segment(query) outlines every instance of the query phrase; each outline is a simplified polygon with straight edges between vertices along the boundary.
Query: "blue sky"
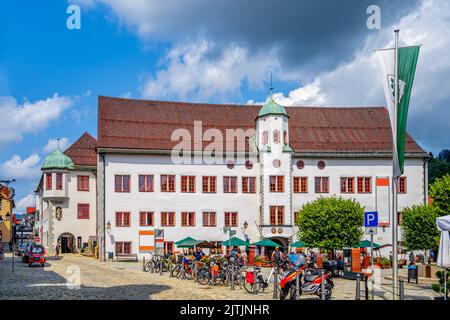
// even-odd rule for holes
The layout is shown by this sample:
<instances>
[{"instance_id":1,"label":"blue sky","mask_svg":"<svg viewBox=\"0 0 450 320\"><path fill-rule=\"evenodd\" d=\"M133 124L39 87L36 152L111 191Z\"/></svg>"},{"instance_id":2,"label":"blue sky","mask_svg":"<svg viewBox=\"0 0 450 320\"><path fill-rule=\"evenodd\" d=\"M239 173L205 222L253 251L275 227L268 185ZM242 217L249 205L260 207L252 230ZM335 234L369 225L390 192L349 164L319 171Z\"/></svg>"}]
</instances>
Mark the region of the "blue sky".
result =
<instances>
[{"instance_id":1,"label":"blue sky","mask_svg":"<svg viewBox=\"0 0 450 320\"><path fill-rule=\"evenodd\" d=\"M217 1L194 0L188 1L122 0L22 1L1 1L0 6L0 109L4 132L0 138L0 179L15 178L16 199L19 211L32 202L31 194L40 176L39 166L46 154L55 148L55 137L61 137L63 147L73 142L86 131L97 136L97 95L212 102L252 103L264 101L267 94L270 72L274 74L275 97L284 105L372 106L385 104L380 80L375 75L372 50L390 45L393 27L400 27L403 44L423 43L412 100L408 130L427 151L437 152L443 148L449 148L447 132L450 128L450 113L447 108L450 98L449 39L442 39L450 23L449 4L444 0L390 1L259 1ZM67 7L74 3L81 7L81 30L70 30L66 27ZM370 30L366 27L367 7L376 3L381 9L382 29Z\"/></svg>"}]
</instances>

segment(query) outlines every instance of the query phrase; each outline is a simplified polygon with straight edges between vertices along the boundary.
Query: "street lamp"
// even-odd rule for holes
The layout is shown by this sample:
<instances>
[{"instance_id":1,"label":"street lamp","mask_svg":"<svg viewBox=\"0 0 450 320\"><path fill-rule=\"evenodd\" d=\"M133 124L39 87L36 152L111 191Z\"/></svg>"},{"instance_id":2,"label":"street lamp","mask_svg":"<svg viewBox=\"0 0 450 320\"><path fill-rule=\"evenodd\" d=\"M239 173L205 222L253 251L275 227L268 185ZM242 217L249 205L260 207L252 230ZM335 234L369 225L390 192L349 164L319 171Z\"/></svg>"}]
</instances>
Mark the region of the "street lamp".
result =
<instances>
[{"instance_id":1,"label":"street lamp","mask_svg":"<svg viewBox=\"0 0 450 320\"><path fill-rule=\"evenodd\" d=\"M108 219L108 221L106 225L106 229L109 235L111 228L111 223Z\"/></svg>"},{"instance_id":2,"label":"street lamp","mask_svg":"<svg viewBox=\"0 0 450 320\"><path fill-rule=\"evenodd\" d=\"M243 229L246 230L248 226L248 224L246 220L243 225Z\"/></svg>"}]
</instances>

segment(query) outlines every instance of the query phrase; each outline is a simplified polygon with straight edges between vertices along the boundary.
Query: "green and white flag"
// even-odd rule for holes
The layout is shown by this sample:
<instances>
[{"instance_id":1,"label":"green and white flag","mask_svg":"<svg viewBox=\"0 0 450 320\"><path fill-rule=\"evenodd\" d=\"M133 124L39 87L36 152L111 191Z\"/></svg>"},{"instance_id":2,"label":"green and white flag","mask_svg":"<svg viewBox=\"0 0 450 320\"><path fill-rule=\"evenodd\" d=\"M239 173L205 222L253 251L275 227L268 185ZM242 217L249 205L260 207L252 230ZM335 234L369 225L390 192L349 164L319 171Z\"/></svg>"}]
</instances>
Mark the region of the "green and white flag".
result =
<instances>
[{"instance_id":1,"label":"green and white flag","mask_svg":"<svg viewBox=\"0 0 450 320\"><path fill-rule=\"evenodd\" d=\"M376 51L378 57L381 64L381 68L383 73L384 89L392 128L394 147L394 169L393 173L394 177L398 177L403 174L404 166L405 141L408 109L411 95L420 46L414 46L410 47L404 47L398 48L398 99L397 110L395 110L395 49L385 49ZM397 118L397 126L394 125ZM396 132L393 131L396 126Z\"/></svg>"}]
</instances>

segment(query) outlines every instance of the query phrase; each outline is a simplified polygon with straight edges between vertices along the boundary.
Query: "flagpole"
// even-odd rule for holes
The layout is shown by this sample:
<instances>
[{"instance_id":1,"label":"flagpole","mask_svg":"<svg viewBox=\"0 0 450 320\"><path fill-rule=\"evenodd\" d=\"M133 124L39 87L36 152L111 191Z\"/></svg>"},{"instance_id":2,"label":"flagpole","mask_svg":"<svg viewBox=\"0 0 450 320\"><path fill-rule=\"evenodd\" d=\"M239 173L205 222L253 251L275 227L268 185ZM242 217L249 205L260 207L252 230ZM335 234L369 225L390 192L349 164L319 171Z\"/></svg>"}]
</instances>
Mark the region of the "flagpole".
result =
<instances>
[{"instance_id":1,"label":"flagpole","mask_svg":"<svg viewBox=\"0 0 450 320\"><path fill-rule=\"evenodd\" d=\"M398 226L397 215L398 210L397 195L397 179L395 167L396 166L395 159L397 155L397 150L396 146L397 140L397 132L398 96L398 64L399 31L398 29L394 31L395 33L395 54L394 73L395 89L394 91L395 95L394 110L393 133L393 163L392 167L393 171L392 180L392 194L393 198L392 211L392 231L393 251L392 255L393 289L393 300L397 300L397 296L398 272L398 267L397 248L398 244L397 233Z\"/></svg>"}]
</instances>

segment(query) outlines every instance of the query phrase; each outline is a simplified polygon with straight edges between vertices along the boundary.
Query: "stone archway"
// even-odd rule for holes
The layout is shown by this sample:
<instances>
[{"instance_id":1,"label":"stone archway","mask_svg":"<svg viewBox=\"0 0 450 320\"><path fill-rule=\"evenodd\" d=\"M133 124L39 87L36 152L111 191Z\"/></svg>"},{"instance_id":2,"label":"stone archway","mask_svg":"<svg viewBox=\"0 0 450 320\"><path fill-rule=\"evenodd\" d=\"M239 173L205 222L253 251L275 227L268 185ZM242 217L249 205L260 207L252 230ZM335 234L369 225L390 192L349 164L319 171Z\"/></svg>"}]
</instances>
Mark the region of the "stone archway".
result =
<instances>
[{"instance_id":1,"label":"stone archway","mask_svg":"<svg viewBox=\"0 0 450 320\"><path fill-rule=\"evenodd\" d=\"M75 245L76 245L75 241L75 237L73 234L69 233L65 232L67 233L62 233L58 238L58 242L60 246L60 252L63 253L74 253L76 250Z\"/></svg>"}]
</instances>

